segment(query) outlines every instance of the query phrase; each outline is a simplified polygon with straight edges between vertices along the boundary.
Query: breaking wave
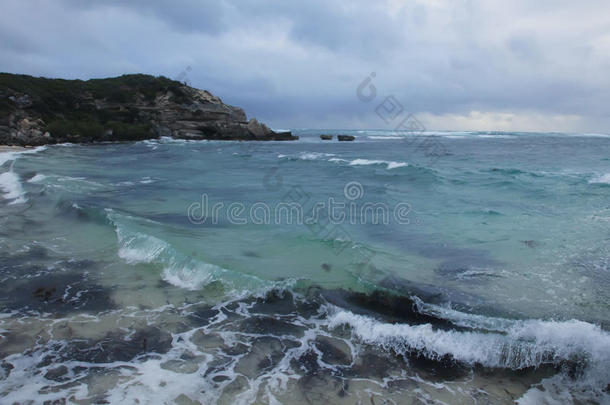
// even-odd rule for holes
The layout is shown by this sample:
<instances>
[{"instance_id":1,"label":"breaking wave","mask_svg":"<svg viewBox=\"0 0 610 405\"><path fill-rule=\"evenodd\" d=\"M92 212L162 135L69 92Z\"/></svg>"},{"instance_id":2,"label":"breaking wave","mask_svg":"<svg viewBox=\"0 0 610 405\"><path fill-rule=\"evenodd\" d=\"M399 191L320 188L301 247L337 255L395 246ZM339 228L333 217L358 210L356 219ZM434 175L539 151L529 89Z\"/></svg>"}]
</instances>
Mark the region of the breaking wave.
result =
<instances>
[{"instance_id":1,"label":"breaking wave","mask_svg":"<svg viewBox=\"0 0 610 405\"><path fill-rule=\"evenodd\" d=\"M242 296L248 292L259 291L269 288L274 287L274 283L254 276L231 270L193 258L178 251L167 242L157 237L142 232L135 229L138 221L155 222L121 214L107 208L106 213L108 219L114 226L118 242L118 256L130 264L136 264L143 263L160 265L163 269L161 276L165 281L173 285L190 290L198 290L209 284L217 282L229 289L232 296Z\"/></svg>"},{"instance_id":2,"label":"breaking wave","mask_svg":"<svg viewBox=\"0 0 610 405\"><path fill-rule=\"evenodd\" d=\"M25 192L22 186L18 175L11 170L7 172L0 174L0 188L3 192L3 199L10 200L9 204L17 204L24 203L28 200L25 197Z\"/></svg>"},{"instance_id":3,"label":"breaking wave","mask_svg":"<svg viewBox=\"0 0 610 405\"><path fill-rule=\"evenodd\" d=\"M10 200L9 204L19 204L27 202L26 194L22 186L19 176L14 172L13 167L16 160L23 154L31 154L43 151L47 148L43 146L29 150L0 153L0 167L6 163L11 161L10 168L5 172L0 174L0 187L3 193L2 197L7 200Z\"/></svg>"}]
</instances>

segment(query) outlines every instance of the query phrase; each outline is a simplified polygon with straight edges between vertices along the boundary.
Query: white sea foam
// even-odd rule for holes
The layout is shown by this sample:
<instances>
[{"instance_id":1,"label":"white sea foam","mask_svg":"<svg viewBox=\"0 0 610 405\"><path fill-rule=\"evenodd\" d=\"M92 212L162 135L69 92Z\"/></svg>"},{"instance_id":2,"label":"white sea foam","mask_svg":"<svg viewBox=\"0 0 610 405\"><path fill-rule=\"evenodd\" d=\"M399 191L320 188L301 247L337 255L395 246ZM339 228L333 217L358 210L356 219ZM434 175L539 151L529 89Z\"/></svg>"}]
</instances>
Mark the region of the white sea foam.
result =
<instances>
[{"instance_id":1,"label":"white sea foam","mask_svg":"<svg viewBox=\"0 0 610 405\"><path fill-rule=\"evenodd\" d=\"M45 180L48 177L45 175L41 174L37 174L27 181L30 183L38 183Z\"/></svg>"},{"instance_id":2,"label":"white sea foam","mask_svg":"<svg viewBox=\"0 0 610 405\"><path fill-rule=\"evenodd\" d=\"M335 154L330 153L310 152L304 152L299 155L299 159L304 160L316 160L324 158L329 157L335 156Z\"/></svg>"},{"instance_id":3,"label":"white sea foam","mask_svg":"<svg viewBox=\"0 0 610 405\"><path fill-rule=\"evenodd\" d=\"M340 163L346 163L351 166L383 165L386 165L387 169L393 169L408 166L408 163L404 162L389 161L383 160L375 160L360 158L352 160L348 160L343 158L335 157L336 155L331 153L311 152L303 152L295 156L291 155L278 154L278 158L282 159L284 158L304 160L308 161L317 160L325 160L329 162Z\"/></svg>"},{"instance_id":4,"label":"white sea foam","mask_svg":"<svg viewBox=\"0 0 610 405\"><path fill-rule=\"evenodd\" d=\"M504 139L508 139L515 138L515 136L507 135L500 135L484 134L480 134L476 136L479 138L491 138L498 139L496 138Z\"/></svg>"},{"instance_id":5,"label":"white sea foam","mask_svg":"<svg viewBox=\"0 0 610 405\"><path fill-rule=\"evenodd\" d=\"M208 263L197 261L199 262L194 262L189 265L178 265L165 267L163 271L162 278L167 282L178 287L190 290L197 290L208 284L219 280L223 280L223 276L229 271L218 266Z\"/></svg>"},{"instance_id":6,"label":"white sea foam","mask_svg":"<svg viewBox=\"0 0 610 405\"><path fill-rule=\"evenodd\" d=\"M8 204L14 204L23 203L27 201L25 197L25 192L19 180L19 176L12 171L10 171L0 174L0 188L3 192L3 198L8 200L12 200Z\"/></svg>"},{"instance_id":7,"label":"white sea foam","mask_svg":"<svg viewBox=\"0 0 610 405\"><path fill-rule=\"evenodd\" d=\"M405 167L409 165L405 162L388 162L388 169L392 169L396 168Z\"/></svg>"},{"instance_id":8,"label":"white sea foam","mask_svg":"<svg viewBox=\"0 0 610 405\"><path fill-rule=\"evenodd\" d=\"M414 350L433 359L439 359L448 355L459 361L469 364L481 364L485 366L518 369L540 365L546 362L557 362L578 358L583 358L591 362L610 362L610 334L602 330L599 326L576 320L561 322L532 320L516 322L502 333L487 333L435 330L430 324L416 325L383 323L372 318L337 309L329 318L329 327L349 325L357 337L366 343L378 345L402 353ZM606 370L606 374L610 377L610 372Z\"/></svg>"},{"instance_id":9,"label":"white sea foam","mask_svg":"<svg viewBox=\"0 0 610 405\"><path fill-rule=\"evenodd\" d=\"M446 330L434 329L431 324L415 325L385 323L332 306L328 322L330 328L347 325L358 339L368 344L372 344L397 353L416 352L432 359L440 359L448 355L458 361L472 365L479 364L484 366L517 369L540 366L545 363L577 362L585 367L582 375L575 379L561 373L542 381L541 387L533 386L517 403L525 405L544 403L554 404L579 402L586 403L600 403L609 397L605 391L610 375L610 333L593 324L581 321L503 320L476 315L461 314L456 311L437 309L461 326L472 327L483 325L489 332Z\"/></svg>"},{"instance_id":10,"label":"white sea foam","mask_svg":"<svg viewBox=\"0 0 610 405\"><path fill-rule=\"evenodd\" d=\"M352 166L365 165L383 165L383 164L387 165L387 169L392 169L396 168L405 167L409 164L405 162L400 162L380 160L359 159L355 159L348 164Z\"/></svg>"},{"instance_id":11,"label":"white sea foam","mask_svg":"<svg viewBox=\"0 0 610 405\"><path fill-rule=\"evenodd\" d=\"M597 176L589 181L590 184L610 184L610 173L608 173L601 175Z\"/></svg>"},{"instance_id":12,"label":"white sea foam","mask_svg":"<svg viewBox=\"0 0 610 405\"><path fill-rule=\"evenodd\" d=\"M16 152L3 152L5 153L0 153L0 166L1 166L8 161L10 161L14 160L17 154Z\"/></svg>"},{"instance_id":13,"label":"white sea foam","mask_svg":"<svg viewBox=\"0 0 610 405\"><path fill-rule=\"evenodd\" d=\"M278 154L277 158L282 159L299 160L310 161L324 159L331 158L336 155L331 153L311 152L301 152L300 154L294 155Z\"/></svg>"}]
</instances>

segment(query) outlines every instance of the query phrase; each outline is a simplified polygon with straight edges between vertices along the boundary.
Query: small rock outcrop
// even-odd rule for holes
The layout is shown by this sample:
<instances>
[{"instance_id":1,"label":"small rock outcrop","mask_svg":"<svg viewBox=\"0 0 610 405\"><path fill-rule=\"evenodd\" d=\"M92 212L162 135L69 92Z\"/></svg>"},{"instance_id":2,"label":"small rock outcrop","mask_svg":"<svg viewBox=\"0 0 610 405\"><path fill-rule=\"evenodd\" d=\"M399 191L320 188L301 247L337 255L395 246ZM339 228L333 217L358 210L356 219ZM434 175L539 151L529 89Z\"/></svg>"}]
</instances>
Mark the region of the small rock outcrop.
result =
<instances>
[{"instance_id":1,"label":"small rock outcrop","mask_svg":"<svg viewBox=\"0 0 610 405\"><path fill-rule=\"evenodd\" d=\"M299 138L288 132L275 132L254 118L248 119L243 109L223 103L221 99L204 90L200 90L166 78L138 74L106 79L92 79L87 81L37 78L31 76L0 73L0 144L26 146L70 142L76 143L114 141L128 141L158 138L164 136L182 139L247 140L294 140Z\"/></svg>"}]
</instances>

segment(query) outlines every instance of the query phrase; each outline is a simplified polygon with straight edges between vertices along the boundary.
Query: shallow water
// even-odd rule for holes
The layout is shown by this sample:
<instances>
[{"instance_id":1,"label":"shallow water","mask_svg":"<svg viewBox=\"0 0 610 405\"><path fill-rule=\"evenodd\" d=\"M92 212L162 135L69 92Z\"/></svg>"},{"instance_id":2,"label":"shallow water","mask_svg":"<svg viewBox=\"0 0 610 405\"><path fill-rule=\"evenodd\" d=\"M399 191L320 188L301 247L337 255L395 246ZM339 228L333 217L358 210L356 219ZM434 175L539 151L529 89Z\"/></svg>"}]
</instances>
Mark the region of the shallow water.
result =
<instances>
[{"instance_id":1,"label":"shallow water","mask_svg":"<svg viewBox=\"0 0 610 405\"><path fill-rule=\"evenodd\" d=\"M579 134L436 132L416 136L388 131L341 131L358 136L355 142L320 141L322 131L302 130L299 142L191 142L166 140L119 144L50 146L26 153L0 153L0 275L3 293L0 302L0 393L5 403L54 400L76 403L264 403L515 403L603 403L609 401L610 328L610 136Z\"/></svg>"}]
</instances>

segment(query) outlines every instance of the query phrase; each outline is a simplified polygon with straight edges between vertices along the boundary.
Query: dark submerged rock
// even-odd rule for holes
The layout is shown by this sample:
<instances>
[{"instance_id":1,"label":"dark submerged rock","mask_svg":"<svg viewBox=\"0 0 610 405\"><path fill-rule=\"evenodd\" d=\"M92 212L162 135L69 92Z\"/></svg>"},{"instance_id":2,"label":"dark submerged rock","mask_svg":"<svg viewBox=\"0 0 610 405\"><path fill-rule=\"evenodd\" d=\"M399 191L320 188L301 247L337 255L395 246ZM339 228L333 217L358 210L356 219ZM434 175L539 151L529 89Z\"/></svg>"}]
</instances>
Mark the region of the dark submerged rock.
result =
<instances>
[{"instance_id":1,"label":"dark submerged rock","mask_svg":"<svg viewBox=\"0 0 610 405\"><path fill-rule=\"evenodd\" d=\"M526 246L530 248L536 248L540 246L540 243L534 240L523 240L522 243Z\"/></svg>"},{"instance_id":2,"label":"dark submerged rock","mask_svg":"<svg viewBox=\"0 0 610 405\"><path fill-rule=\"evenodd\" d=\"M306 373L306 375L316 374L320 368L318 361L318 356L316 352L312 350L308 350L298 358L297 364L293 364L293 366L296 366Z\"/></svg>"},{"instance_id":3,"label":"dark submerged rock","mask_svg":"<svg viewBox=\"0 0 610 405\"><path fill-rule=\"evenodd\" d=\"M321 294L328 301L333 304L347 309L355 313L381 318L385 321L395 323L403 322L411 324L431 324L437 327L445 329L456 329L452 323L444 319L435 317L421 312L417 309L416 301L406 296L395 295L381 290L377 290L369 294L354 292L343 290L324 290Z\"/></svg>"},{"instance_id":4,"label":"dark submerged rock","mask_svg":"<svg viewBox=\"0 0 610 405\"><path fill-rule=\"evenodd\" d=\"M352 355L349 346L344 342L339 339L326 336L318 336L315 341L316 347L322 354L322 361L329 364L348 365L352 362Z\"/></svg>"},{"instance_id":5,"label":"dark submerged rock","mask_svg":"<svg viewBox=\"0 0 610 405\"><path fill-rule=\"evenodd\" d=\"M349 135L337 135L338 141L353 141L355 140L355 136Z\"/></svg>"},{"instance_id":6,"label":"dark submerged rock","mask_svg":"<svg viewBox=\"0 0 610 405\"><path fill-rule=\"evenodd\" d=\"M69 369L64 365L60 365L47 371L44 376L47 379L57 381L61 381L65 379L65 375L68 373Z\"/></svg>"},{"instance_id":7,"label":"dark submerged rock","mask_svg":"<svg viewBox=\"0 0 610 405\"><path fill-rule=\"evenodd\" d=\"M13 364L10 363L3 360L0 364L0 380L5 379L9 376L11 372L14 368Z\"/></svg>"},{"instance_id":8,"label":"dark submerged rock","mask_svg":"<svg viewBox=\"0 0 610 405\"><path fill-rule=\"evenodd\" d=\"M211 307L205 306L200 306L202 307L197 307L188 314L188 319L198 326L203 326L208 325L211 321L213 319L219 314L218 310Z\"/></svg>"},{"instance_id":9,"label":"dark submerged rock","mask_svg":"<svg viewBox=\"0 0 610 405\"><path fill-rule=\"evenodd\" d=\"M74 312L99 312L113 309L117 307L111 297L111 290L95 283L87 278L84 274L57 271L58 275L47 272L38 277L5 281L0 288L1 295L0 300L0 308L14 310L29 310L59 314L64 314ZM89 267L86 262L65 262L69 263L68 267L78 268L80 266Z\"/></svg>"},{"instance_id":10,"label":"dark submerged rock","mask_svg":"<svg viewBox=\"0 0 610 405\"><path fill-rule=\"evenodd\" d=\"M301 326L292 324L288 322L267 316L252 316L242 321L240 325L240 330L247 333L267 335L284 336L284 335L299 336L303 336L305 328Z\"/></svg>"},{"instance_id":11,"label":"dark submerged rock","mask_svg":"<svg viewBox=\"0 0 610 405\"><path fill-rule=\"evenodd\" d=\"M254 313L266 314L270 315L279 314L288 314L296 312L297 308L295 304L293 295L289 291L276 289L269 291L264 298L257 298L256 302L253 306L251 310Z\"/></svg>"},{"instance_id":12,"label":"dark submerged rock","mask_svg":"<svg viewBox=\"0 0 610 405\"><path fill-rule=\"evenodd\" d=\"M447 355L439 359L432 359L423 355L420 353L414 351L405 354L411 367L418 369L419 371L427 374L427 378L441 380L452 380L462 378L468 375L469 371L468 367L454 360L451 356Z\"/></svg>"},{"instance_id":13,"label":"dark submerged rock","mask_svg":"<svg viewBox=\"0 0 610 405\"><path fill-rule=\"evenodd\" d=\"M95 363L109 363L117 361L130 361L136 357L149 353L157 353L162 354L166 353L171 349L172 343L172 335L155 327L148 327L139 330L132 336L127 336L122 333L112 332L106 335L106 337L100 340L83 340L73 341L69 343L66 350L62 355L66 360L74 360Z\"/></svg>"}]
</instances>

